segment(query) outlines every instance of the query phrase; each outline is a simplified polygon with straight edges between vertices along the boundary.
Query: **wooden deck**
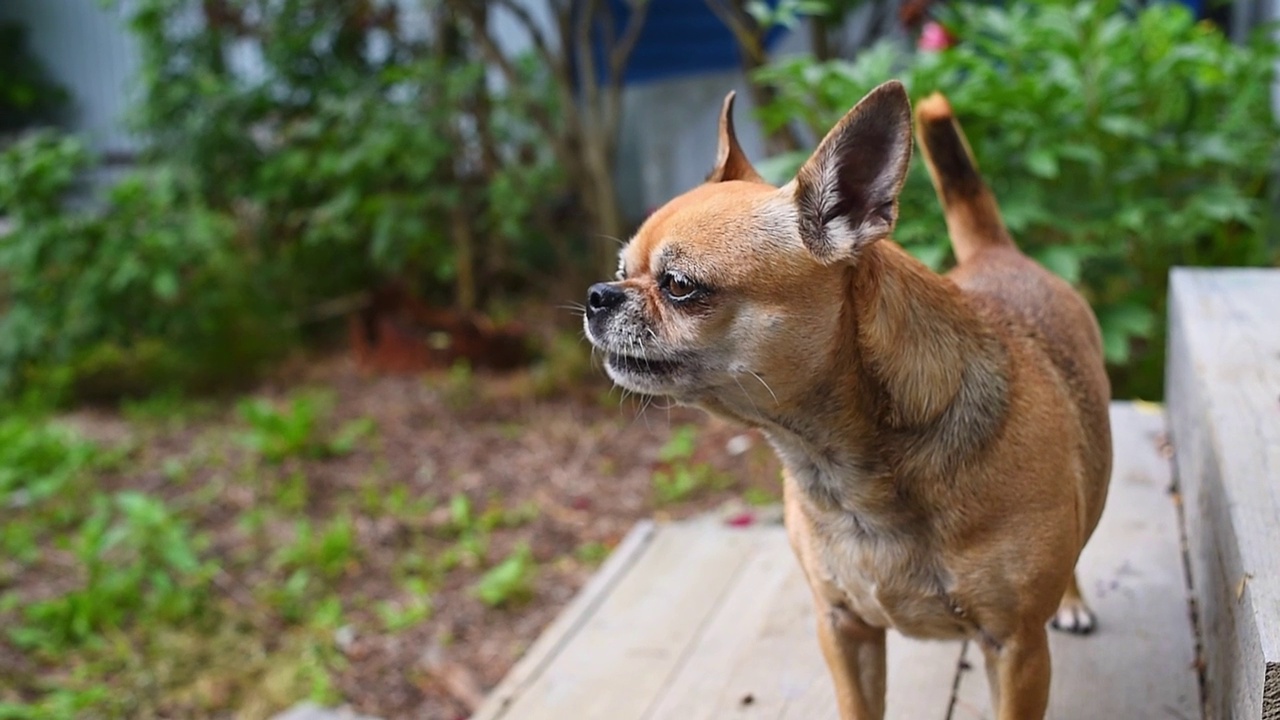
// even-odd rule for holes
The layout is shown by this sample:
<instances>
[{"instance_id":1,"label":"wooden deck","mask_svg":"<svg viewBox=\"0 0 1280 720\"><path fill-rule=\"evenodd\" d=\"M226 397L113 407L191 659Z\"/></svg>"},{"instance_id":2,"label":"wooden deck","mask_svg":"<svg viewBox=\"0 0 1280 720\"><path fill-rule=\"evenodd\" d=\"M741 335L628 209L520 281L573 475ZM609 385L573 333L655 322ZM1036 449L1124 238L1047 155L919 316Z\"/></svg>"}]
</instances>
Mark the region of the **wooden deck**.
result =
<instances>
[{"instance_id":1,"label":"wooden deck","mask_svg":"<svg viewBox=\"0 0 1280 720\"><path fill-rule=\"evenodd\" d=\"M809 595L780 526L733 529L708 519L665 525L642 524L633 531L588 586L499 685L472 720L708 720L721 718L819 720L836 719L833 694L817 645ZM1052 634L1054 672L1050 717L1059 720L1201 718L1195 655L1176 505L1168 462L1161 451L1162 415L1157 407L1122 404L1113 406L1116 464L1106 513L1081 562L1082 586L1099 616L1099 630L1085 638ZM906 720L975 720L992 717L979 652L962 644L912 641L890 634L888 717Z\"/></svg>"}]
</instances>

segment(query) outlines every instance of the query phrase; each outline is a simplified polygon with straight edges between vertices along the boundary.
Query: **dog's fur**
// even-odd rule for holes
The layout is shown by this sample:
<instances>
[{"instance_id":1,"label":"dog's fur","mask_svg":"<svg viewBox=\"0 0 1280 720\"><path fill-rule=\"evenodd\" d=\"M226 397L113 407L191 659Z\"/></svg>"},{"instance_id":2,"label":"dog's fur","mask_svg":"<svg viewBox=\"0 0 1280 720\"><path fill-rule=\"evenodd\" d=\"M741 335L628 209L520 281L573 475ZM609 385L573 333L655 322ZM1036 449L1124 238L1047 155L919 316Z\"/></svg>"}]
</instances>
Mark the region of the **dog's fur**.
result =
<instances>
[{"instance_id":1,"label":"dog's fur","mask_svg":"<svg viewBox=\"0 0 1280 720\"><path fill-rule=\"evenodd\" d=\"M790 183L778 189L763 182L741 150L732 131L732 93L724 103L717 163L707 183L673 200L651 216L621 253L619 278L592 286L584 324L615 382L631 390L673 398L764 430L785 464L786 527L817 605L819 642L832 674L842 718L883 718L886 628L922 638L974 638L982 645L999 720L1041 719L1047 706L1050 666L1045 624L1086 633L1094 624L1074 579L1074 565L1102 512L1111 466L1107 384L1097 323L1086 303L1071 287L1024 256L1012 242L945 99L936 95L920 103L917 130L945 215L959 265L944 277L935 274L888 240L912 150L911 110L903 87L894 81L875 89L838 123Z\"/></svg>"}]
</instances>

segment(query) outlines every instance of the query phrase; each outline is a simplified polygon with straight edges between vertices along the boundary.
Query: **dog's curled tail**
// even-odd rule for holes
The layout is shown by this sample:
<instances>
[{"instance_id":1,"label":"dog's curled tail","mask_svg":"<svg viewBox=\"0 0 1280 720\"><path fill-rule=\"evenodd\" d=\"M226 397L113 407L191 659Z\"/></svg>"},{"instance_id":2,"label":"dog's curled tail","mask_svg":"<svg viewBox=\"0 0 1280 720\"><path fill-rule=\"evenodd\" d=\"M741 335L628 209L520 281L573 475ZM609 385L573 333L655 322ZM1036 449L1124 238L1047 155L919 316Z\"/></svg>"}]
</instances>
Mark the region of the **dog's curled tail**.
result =
<instances>
[{"instance_id":1,"label":"dog's curled tail","mask_svg":"<svg viewBox=\"0 0 1280 720\"><path fill-rule=\"evenodd\" d=\"M1002 218L994 196L983 181L963 131L954 117L950 104L942 94L934 93L917 103L916 112L916 130L935 189L944 210L949 235L958 262L963 263L985 247L1014 245Z\"/></svg>"}]
</instances>

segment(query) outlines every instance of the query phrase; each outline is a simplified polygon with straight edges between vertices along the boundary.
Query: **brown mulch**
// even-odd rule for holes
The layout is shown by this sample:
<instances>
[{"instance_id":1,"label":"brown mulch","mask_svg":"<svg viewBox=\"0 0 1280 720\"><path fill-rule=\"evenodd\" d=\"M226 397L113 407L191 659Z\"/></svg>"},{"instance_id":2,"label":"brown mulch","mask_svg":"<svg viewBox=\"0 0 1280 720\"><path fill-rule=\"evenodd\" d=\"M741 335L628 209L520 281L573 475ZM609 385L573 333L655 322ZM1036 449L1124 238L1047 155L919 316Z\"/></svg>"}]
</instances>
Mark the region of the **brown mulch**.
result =
<instances>
[{"instance_id":1,"label":"brown mulch","mask_svg":"<svg viewBox=\"0 0 1280 720\"><path fill-rule=\"evenodd\" d=\"M223 408L212 417L167 429L134 430L117 415L96 413L83 424L101 436L138 434L135 470L109 479L110 485L153 492L183 506L225 568L217 583L218 601L228 607L261 608L254 599L282 576L265 561L263 552L291 537L292 520L305 514L317 527L343 512L354 516L359 553L333 585L343 602L345 627L333 635L342 660L335 672L337 691L356 711L379 718L465 719L478 695L492 688L597 568L577 552L587 542L613 547L638 520L655 516L678 518L714 509L752 489L777 496L778 467L762 438L688 408L643 407L643 400L622 400L598 377L551 398L538 398L528 371L459 378L447 371L412 377L366 377L345 357L303 362L254 394L278 400L304 387L326 388L334 402L327 426L370 417L378 430L348 455L319 459L290 459L278 466L259 464L244 471L246 452L233 441L242 425L232 408ZM411 556L430 558L454 545L447 532L449 499L460 492L468 497L477 513L488 507L537 509L524 522L494 530L485 564L453 568L433 590L431 618L406 630L386 633L373 607L382 601L404 599L398 579ZM697 451L690 463L707 463L732 481L673 504L659 504L652 488L653 473L664 466L658 454L677 426L697 425ZM522 542L528 543L538 566L531 600L508 608L487 608L470 590L479 576ZM246 530L244 520L283 479L299 472L306 480L305 505L293 516L266 519L258 534ZM389 494L402 485L413 499L431 501L408 513L366 511L358 498ZM179 484L162 470L167 460L191 457L192 477ZM270 636L284 632L279 619L259 616L253 631Z\"/></svg>"}]
</instances>

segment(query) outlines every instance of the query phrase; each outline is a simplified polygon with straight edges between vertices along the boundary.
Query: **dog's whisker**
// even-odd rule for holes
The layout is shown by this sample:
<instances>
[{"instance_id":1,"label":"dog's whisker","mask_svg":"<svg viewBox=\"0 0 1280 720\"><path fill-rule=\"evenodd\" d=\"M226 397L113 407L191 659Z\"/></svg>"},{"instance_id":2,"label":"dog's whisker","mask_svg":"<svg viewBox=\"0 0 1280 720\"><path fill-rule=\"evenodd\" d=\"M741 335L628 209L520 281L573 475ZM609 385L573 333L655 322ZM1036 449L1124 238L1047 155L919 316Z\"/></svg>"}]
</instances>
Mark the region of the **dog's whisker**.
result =
<instances>
[{"instance_id":1,"label":"dog's whisker","mask_svg":"<svg viewBox=\"0 0 1280 720\"><path fill-rule=\"evenodd\" d=\"M759 409L754 400L739 380L736 374L731 376L743 394L751 404L753 410L757 416L761 415Z\"/></svg>"},{"instance_id":2,"label":"dog's whisker","mask_svg":"<svg viewBox=\"0 0 1280 720\"><path fill-rule=\"evenodd\" d=\"M772 397L776 405L779 401L777 396L767 382L757 373L751 370L746 370L746 372L753 376L756 379L768 390Z\"/></svg>"}]
</instances>

